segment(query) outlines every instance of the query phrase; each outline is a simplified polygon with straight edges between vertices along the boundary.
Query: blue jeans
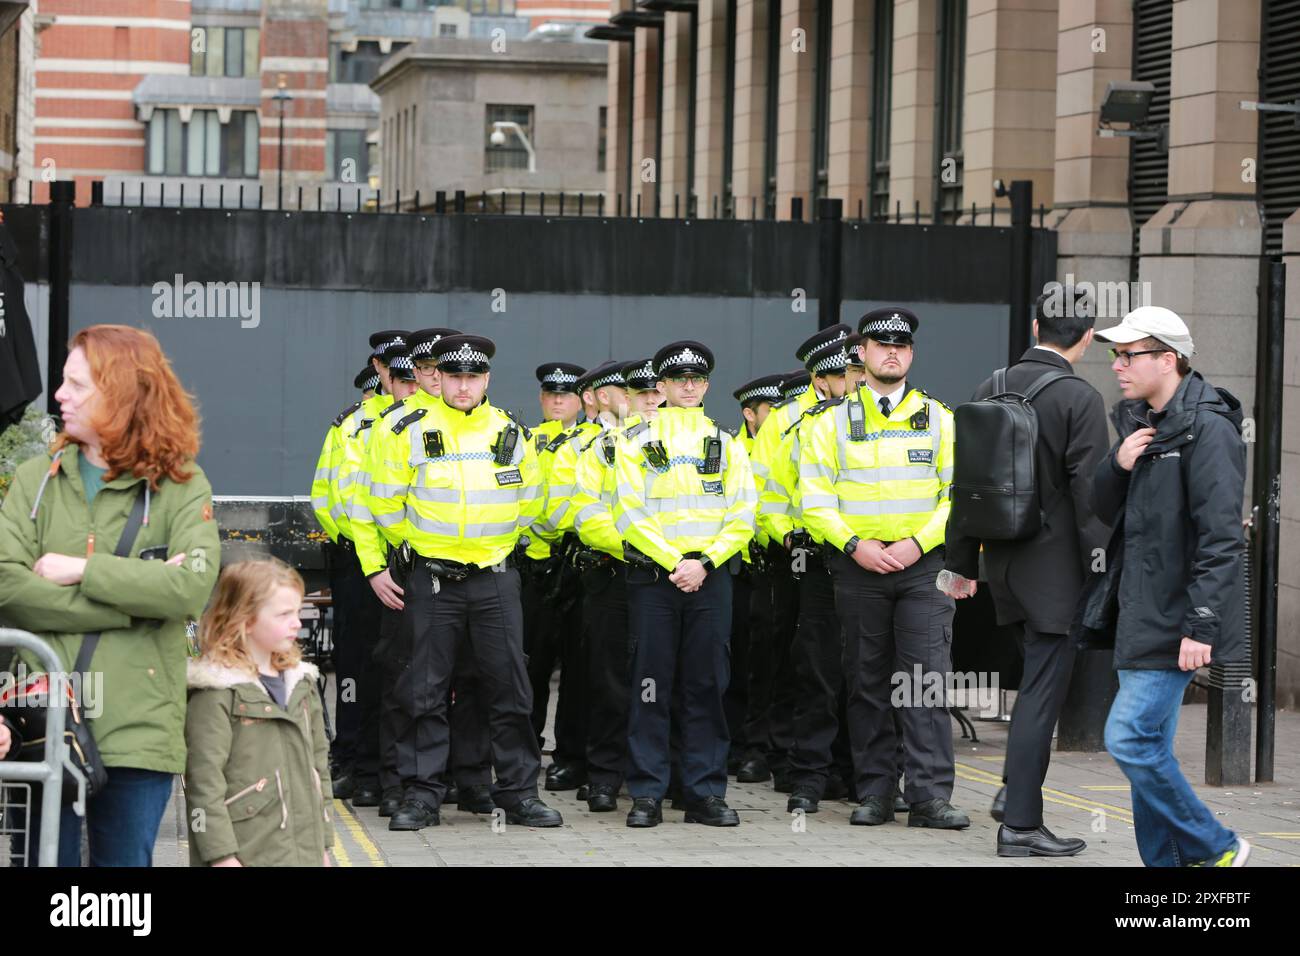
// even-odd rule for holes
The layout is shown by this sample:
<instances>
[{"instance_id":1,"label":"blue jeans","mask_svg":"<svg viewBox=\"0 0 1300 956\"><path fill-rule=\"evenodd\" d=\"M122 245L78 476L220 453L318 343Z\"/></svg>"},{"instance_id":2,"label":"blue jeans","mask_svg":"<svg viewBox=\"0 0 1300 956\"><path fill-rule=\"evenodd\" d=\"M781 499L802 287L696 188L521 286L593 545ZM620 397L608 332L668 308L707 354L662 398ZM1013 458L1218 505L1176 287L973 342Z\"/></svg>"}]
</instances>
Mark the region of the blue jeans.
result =
<instances>
[{"instance_id":1,"label":"blue jeans","mask_svg":"<svg viewBox=\"0 0 1300 956\"><path fill-rule=\"evenodd\" d=\"M90 867L148 867L152 865L153 850L160 824L172 792L174 774L131 768L109 767L107 771L108 781L103 791L87 803L85 823L89 830ZM69 805L62 808L59 832L58 867L80 867L82 820ZM38 858L36 848L40 826L39 787L33 787L32 851L28 856L28 866L35 866Z\"/></svg>"},{"instance_id":2,"label":"blue jeans","mask_svg":"<svg viewBox=\"0 0 1300 956\"><path fill-rule=\"evenodd\" d=\"M1236 845L1236 835L1221 825L1188 784L1172 751L1182 697L1195 671L1119 669L1119 689L1105 727L1105 746L1130 781L1135 830L1140 856L1146 866L1184 866L1217 858Z\"/></svg>"}]
</instances>

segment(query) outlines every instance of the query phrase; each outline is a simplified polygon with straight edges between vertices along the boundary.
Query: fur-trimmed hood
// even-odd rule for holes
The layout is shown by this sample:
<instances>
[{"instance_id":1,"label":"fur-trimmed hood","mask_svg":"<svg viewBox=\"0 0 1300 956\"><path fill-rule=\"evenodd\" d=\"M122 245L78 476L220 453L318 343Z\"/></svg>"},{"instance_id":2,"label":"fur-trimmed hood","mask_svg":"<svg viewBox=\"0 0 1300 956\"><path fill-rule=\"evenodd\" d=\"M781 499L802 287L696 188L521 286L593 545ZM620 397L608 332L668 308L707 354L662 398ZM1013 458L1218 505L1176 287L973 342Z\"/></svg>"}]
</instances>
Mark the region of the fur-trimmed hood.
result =
<instances>
[{"instance_id":1,"label":"fur-trimmed hood","mask_svg":"<svg viewBox=\"0 0 1300 956\"><path fill-rule=\"evenodd\" d=\"M243 684L249 684L261 689L260 681L246 671L203 658L187 660L187 685L190 690L221 689L230 689ZM318 669L315 665L301 660L297 665L283 672L285 678L286 696L291 697L296 684L304 678L318 679Z\"/></svg>"}]
</instances>

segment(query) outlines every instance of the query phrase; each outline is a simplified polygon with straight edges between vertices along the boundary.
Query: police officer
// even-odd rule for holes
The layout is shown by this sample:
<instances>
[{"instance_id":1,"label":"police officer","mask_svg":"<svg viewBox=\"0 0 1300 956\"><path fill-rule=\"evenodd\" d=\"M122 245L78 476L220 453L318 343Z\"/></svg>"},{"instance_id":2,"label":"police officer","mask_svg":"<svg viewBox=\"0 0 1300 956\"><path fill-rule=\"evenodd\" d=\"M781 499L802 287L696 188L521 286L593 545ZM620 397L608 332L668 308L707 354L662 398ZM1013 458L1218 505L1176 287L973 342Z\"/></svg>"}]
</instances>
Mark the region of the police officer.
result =
<instances>
[{"instance_id":1,"label":"police officer","mask_svg":"<svg viewBox=\"0 0 1300 956\"><path fill-rule=\"evenodd\" d=\"M588 714L587 744L588 806L593 813L617 810L617 795L626 775L629 684L628 614L623 539L615 525L611 507L617 490L615 462L618 441L623 429L654 417L662 400L651 358L627 363L622 370L629 398L629 414L622 422L607 427L581 451L575 471L574 492L570 508L581 545L574 558L582 572L582 620L586 647Z\"/></svg>"},{"instance_id":2,"label":"police officer","mask_svg":"<svg viewBox=\"0 0 1300 956\"><path fill-rule=\"evenodd\" d=\"M768 706L766 752L774 787L777 792L790 792L794 789L789 768L789 753L793 743L793 677L790 666L790 655L799 615L799 585L793 571L794 522L791 516L788 492L771 480L771 467L783 467L781 463L789 461L792 439L788 431L806 410L818 401L816 393L811 390L811 376L803 368L781 376L780 400L764 418L755 434L752 465L760 489L756 528L769 540L767 565L774 611L771 621L771 665L772 681ZM750 768L757 780L767 779L760 766Z\"/></svg>"},{"instance_id":3,"label":"police officer","mask_svg":"<svg viewBox=\"0 0 1300 956\"><path fill-rule=\"evenodd\" d=\"M391 830L414 830L438 824L449 752L447 697L462 646L473 659L488 710L495 780L491 795L510 823L532 826L560 826L562 817L536 797L541 758L529 720L532 702L523 653L519 574L512 558L541 507L538 467L530 432L486 398L494 343L475 334L442 337L434 347L442 396L400 417L391 427L407 440L408 456L378 465L371 478L394 492L379 523L395 522L405 543L400 560L406 571L401 638L403 657L409 661L396 682L401 717L396 741L404 799L388 823Z\"/></svg>"},{"instance_id":4,"label":"police officer","mask_svg":"<svg viewBox=\"0 0 1300 956\"><path fill-rule=\"evenodd\" d=\"M557 361L542 364L536 368L535 375L540 385L539 400L542 416L542 422L532 429L539 454L545 446L562 432L571 429L583 416L583 403L577 385L585 370L582 366L567 362Z\"/></svg>"},{"instance_id":5,"label":"police officer","mask_svg":"<svg viewBox=\"0 0 1300 956\"><path fill-rule=\"evenodd\" d=\"M748 548L745 573L738 575L734 583L732 646L732 677L725 702L734 764L729 759L729 771L741 782L760 782L771 778L766 756L769 743L768 717L772 685L772 617L774 612L770 570L767 566L770 538L760 527ZM759 377L743 385L732 394L741 406L742 422L738 437L751 457L751 467L755 468L756 494L762 489L753 457L755 438L772 407L781 399L780 386L783 376L777 374Z\"/></svg>"},{"instance_id":6,"label":"police officer","mask_svg":"<svg viewBox=\"0 0 1300 956\"><path fill-rule=\"evenodd\" d=\"M753 538L754 480L745 447L704 415L702 404L714 364L712 352L696 341L679 341L660 350L654 357L655 372L668 403L655 418L627 429L618 446L615 464L618 484L613 513L627 543L629 619L633 645L632 688L629 721L629 791L635 801L626 821L629 827L651 827L662 821L661 803L670 785L669 737L674 699L678 700L682 734L681 779L687 821L717 826L737 826L740 818L726 803L728 735L722 703L729 677L728 647L731 611L731 576L726 566Z\"/></svg>"},{"instance_id":7,"label":"police officer","mask_svg":"<svg viewBox=\"0 0 1300 956\"><path fill-rule=\"evenodd\" d=\"M821 798L838 799L846 794L846 786L833 752L840 725L838 714L843 678L840 659L842 642L831 577L823 551L823 539L816 529L806 527L801 511L800 479L807 471L801 459L806 431L813 419L842 400L846 392L847 353L845 343L852 329L842 324L817 332L795 351L811 377L813 391L819 398L788 431L789 453L773 462L768 481L785 501L793 527L793 552L800 590L800 612L790 667L794 676L793 745L790 756L793 790L786 810L817 813ZM846 740L841 745L841 765L848 764Z\"/></svg>"},{"instance_id":8,"label":"police officer","mask_svg":"<svg viewBox=\"0 0 1300 956\"><path fill-rule=\"evenodd\" d=\"M861 382L865 367L858 347L861 343L862 337L859 333L853 332L845 342L848 359L848 364L845 375L846 380L847 394L855 392Z\"/></svg>"},{"instance_id":9,"label":"police officer","mask_svg":"<svg viewBox=\"0 0 1300 956\"><path fill-rule=\"evenodd\" d=\"M375 414L391 402L391 389L388 365L391 355L406 350L406 340L410 333L406 330L385 330L371 334L368 341L372 349L370 364L380 378L380 390L376 395L372 409Z\"/></svg>"},{"instance_id":10,"label":"police officer","mask_svg":"<svg viewBox=\"0 0 1300 956\"><path fill-rule=\"evenodd\" d=\"M857 392L813 420L801 458L801 495L804 520L831 546L836 608L845 632L844 671L848 680L848 717L859 803L850 820L857 825L878 825L893 819L897 772L891 692L900 690L905 786L910 826L960 829L969 826L969 818L949 803L955 774L950 722L943 700L926 700L925 687L948 678L954 601L935 589L950 504L954 433L952 412L939 401L907 383L918 319L908 309L893 307L870 311L859 323L865 377ZM904 675L901 688L890 677Z\"/></svg>"},{"instance_id":11,"label":"police officer","mask_svg":"<svg viewBox=\"0 0 1300 956\"><path fill-rule=\"evenodd\" d=\"M380 381L378 374L372 366L368 365L354 376L354 388L361 390L363 402L371 398L378 390Z\"/></svg>"}]
</instances>

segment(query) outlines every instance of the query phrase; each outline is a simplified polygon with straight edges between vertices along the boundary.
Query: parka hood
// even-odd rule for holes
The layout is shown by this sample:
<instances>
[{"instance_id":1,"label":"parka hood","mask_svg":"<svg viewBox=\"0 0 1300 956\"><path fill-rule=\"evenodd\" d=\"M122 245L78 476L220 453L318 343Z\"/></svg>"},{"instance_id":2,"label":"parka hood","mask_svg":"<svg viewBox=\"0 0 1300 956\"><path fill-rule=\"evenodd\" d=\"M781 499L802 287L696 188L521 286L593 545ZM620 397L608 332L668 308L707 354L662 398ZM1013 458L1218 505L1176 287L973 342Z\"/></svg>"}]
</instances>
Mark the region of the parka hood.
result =
<instances>
[{"instance_id":1,"label":"parka hood","mask_svg":"<svg viewBox=\"0 0 1300 956\"><path fill-rule=\"evenodd\" d=\"M253 685L260 688L260 682L246 671L218 663L207 658L187 660L187 687L192 690L219 689L230 689L243 684ZM296 666L285 671L286 694L290 697L299 680L308 677L314 680L318 679L318 669L315 665L302 660Z\"/></svg>"},{"instance_id":2,"label":"parka hood","mask_svg":"<svg viewBox=\"0 0 1300 956\"><path fill-rule=\"evenodd\" d=\"M1194 369L1184 379L1166 407L1160 426L1176 431L1186 427L1186 420L1201 412L1215 413L1227 418L1240 431L1244 418L1241 402L1226 389L1211 385ZM1141 399L1122 399L1112 408L1112 421L1121 437L1125 437L1144 424L1148 419L1150 408L1147 402Z\"/></svg>"}]
</instances>

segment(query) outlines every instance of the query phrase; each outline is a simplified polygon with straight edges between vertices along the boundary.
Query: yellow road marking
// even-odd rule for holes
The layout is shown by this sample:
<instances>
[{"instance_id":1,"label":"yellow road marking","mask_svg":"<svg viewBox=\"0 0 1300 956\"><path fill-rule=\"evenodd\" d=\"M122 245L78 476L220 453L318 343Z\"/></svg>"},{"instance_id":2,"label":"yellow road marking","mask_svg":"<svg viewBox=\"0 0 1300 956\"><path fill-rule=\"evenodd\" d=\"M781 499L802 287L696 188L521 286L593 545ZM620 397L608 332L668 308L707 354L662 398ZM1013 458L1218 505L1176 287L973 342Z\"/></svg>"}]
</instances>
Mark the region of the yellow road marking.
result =
<instances>
[{"instance_id":1,"label":"yellow road marking","mask_svg":"<svg viewBox=\"0 0 1300 956\"><path fill-rule=\"evenodd\" d=\"M1090 785L1081 787L1081 789L1092 791L1109 791L1126 792L1131 789L1129 785L1115 786Z\"/></svg>"},{"instance_id":2,"label":"yellow road marking","mask_svg":"<svg viewBox=\"0 0 1300 956\"><path fill-rule=\"evenodd\" d=\"M1085 797L1044 787L1042 792L1046 801L1092 812L1098 810L1114 815L1123 822L1133 823L1131 810L1124 808L1091 800ZM970 781L1002 786L1001 778L979 768L957 762L956 768L970 772L957 774Z\"/></svg>"},{"instance_id":3,"label":"yellow road marking","mask_svg":"<svg viewBox=\"0 0 1300 956\"><path fill-rule=\"evenodd\" d=\"M1290 832L1262 832L1257 835L1282 839L1300 839L1300 833Z\"/></svg>"},{"instance_id":4,"label":"yellow road marking","mask_svg":"<svg viewBox=\"0 0 1300 956\"><path fill-rule=\"evenodd\" d=\"M339 799L335 799L336 819L342 820L349 833L367 857L371 866L381 867L386 865L380 853L368 836L364 828L346 803ZM336 841L336 848L340 845L340 841ZM343 864L347 866L353 865L348 862Z\"/></svg>"}]
</instances>

